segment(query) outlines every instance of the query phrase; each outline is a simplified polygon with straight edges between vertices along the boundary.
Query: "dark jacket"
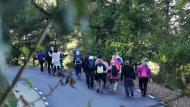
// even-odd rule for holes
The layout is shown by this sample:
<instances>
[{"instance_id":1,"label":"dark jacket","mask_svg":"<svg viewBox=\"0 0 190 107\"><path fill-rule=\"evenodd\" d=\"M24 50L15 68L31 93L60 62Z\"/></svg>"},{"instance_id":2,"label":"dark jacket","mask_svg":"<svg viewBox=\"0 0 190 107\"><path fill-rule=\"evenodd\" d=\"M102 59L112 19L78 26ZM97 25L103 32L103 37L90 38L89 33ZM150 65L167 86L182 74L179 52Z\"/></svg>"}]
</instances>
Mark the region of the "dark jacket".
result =
<instances>
[{"instance_id":1,"label":"dark jacket","mask_svg":"<svg viewBox=\"0 0 190 107\"><path fill-rule=\"evenodd\" d=\"M45 53L43 52L39 52L37 58L38 56L38 60L41 61L45 61Z\"/></svg>"},{"instance_id":2,"label":"dark jacket","mask_svg":"<svg viewBox=\"0 0 190 107\"><path fill-rule=\"evenodd\" d=\"M54 52L50 50L46 52L46 59L48 62L52 62L52 56L49 56L49 52L51 54Z\"/></svg>"},{"instance_id":3,"label":"dark jacket","mask_svg":"<svg viewBox=\"0 0 190 107\"><path fill-rule=\"evenodd\" d=\"M127 78L131 78L131 79L135 80L136 78L135 74L134 69L132 66L124 64L122 68L121 79L122 80Z\"/></svg>"},{"instance_id":4,"label":"dark jacket","mask_svg":"<svg viewBox=\"0 0 190 107\"><path fill-rule=\"evenodd\" d=\"M95 68L95 61L91 59L87 61L87 65L86 66L88 70L94 70ZM92 62L93 63L93 67L91 68L89 68L89 63Z\"/></svg>"},{"instance_id":5,"label":"dark jacket","mask_svg":"<svg viewBox=\"0 0 190 107\"><path fill-rule=\"evenodd\" d=\"M96 65L95 70L96 72L97 70L98 65L99 66L103 66L103 70L106 71L106 66L104 64L100 63Z\"/></svg>"},{"instance_id":6,"label":"dark jacket","mask_svg":"<svg viewBox=\"0 0 190 107\"><path fill-rule=\"evenodd\" d=\"M85 70L83 71L87 71L87 69L88 57L85 57L83 61L82 62L82 68Z\"/></svg>"}]
</instances>

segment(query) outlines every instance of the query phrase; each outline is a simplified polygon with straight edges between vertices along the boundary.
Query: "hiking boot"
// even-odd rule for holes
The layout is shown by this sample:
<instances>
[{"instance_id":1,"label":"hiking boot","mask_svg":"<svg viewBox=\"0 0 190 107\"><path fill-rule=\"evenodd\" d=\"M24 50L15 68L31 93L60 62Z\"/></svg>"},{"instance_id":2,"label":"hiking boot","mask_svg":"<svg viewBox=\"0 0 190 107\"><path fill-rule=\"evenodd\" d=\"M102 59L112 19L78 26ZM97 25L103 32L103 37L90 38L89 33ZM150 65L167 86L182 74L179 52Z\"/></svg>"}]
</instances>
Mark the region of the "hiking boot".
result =
<instances>
[{"instance_id":1,"label":"hiking boot","mask_svg":"<svg viewBox=\"0 0 190 107\"><path fill-rule=\"evenodd\" d=\"M100 91L98 88L96 92L99 93Z\"/></svg>"},{"instance_id":2,"label":"hiking boot","mask_svg":"<svg viewBox=\"0 0 190 107\"><path fill-rule=\"evenodd\" d=\"M48 71L48 74L51 75L51 73L52 72Z\"/></svg>"},{"instance_id":3,"label":"hiking boot","mask_svg":"<svg viewBox=\"0 0 190 107\"><path fill-rule=\"evenodd\" d=\"M129 98L129 95L126 94L126 97Z\"/></svg>"},{"instance_id":4,"label":"hiking boot","mask_svg":"<svg viewBox=\"0 0 190 107\"><path fill-rule=\"evenodd\" d=\"M89 88L93 89L95 87L92 86Z\"/></svg>"},{"instance_id":5,"label":"hiking boot","mask_svg":"<svg viewBox=\"0 0 190 107\"><path fill-rule=\"evenodd\" d=\"M131 94L132 98L134 95L132 92Z\"/></svg>"},{"instance_id":6,"label":"hiking boot","mask_svg":"<svg viewBox=\"0 0 190 107\"><path fill-rule=\"evenodd\" d=\"M79 76L76 77L78 78L76 79L81 80L81 77Z\"/></svg>"},{"instance_id":7,"label":"hiking boot","mask_svg":"<svg viewBox=\"0 0 190 107\"><path fill-rule=\"evenodd\" d=\"M144 93L143 92L142 97L146 97L146 94Z\"/></svg>"}]
</instances>

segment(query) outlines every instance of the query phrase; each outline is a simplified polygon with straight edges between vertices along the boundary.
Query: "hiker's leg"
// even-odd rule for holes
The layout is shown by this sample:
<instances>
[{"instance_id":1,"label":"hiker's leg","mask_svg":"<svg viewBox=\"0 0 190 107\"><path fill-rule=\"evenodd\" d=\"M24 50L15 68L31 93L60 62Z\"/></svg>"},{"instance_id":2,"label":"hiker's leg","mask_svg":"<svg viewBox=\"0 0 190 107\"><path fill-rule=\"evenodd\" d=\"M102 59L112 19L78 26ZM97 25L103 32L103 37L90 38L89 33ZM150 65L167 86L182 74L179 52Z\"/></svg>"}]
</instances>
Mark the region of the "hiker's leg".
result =
<instances>
[{"instance_id":1,"label":"hiker's leg","mask_svg":"<svg viewBox=\"0 0 190 107\"><path fill-rule=\"evenodd\" d=\"M90 74L88 73L86 73L86 82L89 89L90 81Z\"/></svg>"},{"instance_id":2,"label":"hiker's leg","mask_svg":"<svg viewBox=\"0 0 190 107\"><path fill-rule=\"evenodd\" d=\"M78 71L79 76L81 76L81 68L82 70L81 63L78 68L79 73Z\"/></svg>"},{"instance_id":3,"label":"hiker's leg","mask_svg":"<svg viewBox=\"0 0 190 107\"><path fill-rule=\"evenodd\" d=\"M60 66L57 66L57 69L59 73L60 71Z\"/></svg>"},{"instance_id":4,"label":"hiker's leg","mask_svg":"<svg viewBox=\"0 0 190 107\"><path fill-rule=\"evenodd\" d=\"M95 87L94 86L94 73L92 72L90 76L91 76L91 88Z\"/></svg>"},{"instance_id":5,"label":"hiker's leg","mask_svg":"<svg viewBox=\"0 0 190 107\"><path fill-rule=\"evenodd\" d=\"M115 80L114 87L114 91L117 91L118 86L118 82L119 81Z\"/></svg>"},{"instance_id":6,"label":"hiker's leg","mask_svg":"<svg viewBox=\"0 0 190 107\"><path fill-rule=\"evenodd\" d=\"M134 83L132 78L131 81L130 88L131 96L134 96Z\"/></svg>"},{"instance_id":7,"label":"hiker's leg","mask_svg":"<svg viewBox=\"0 0 190 107\"><path fill-rule=\"evenodd\" d=\"M101 78L100 83L100 92L103 92L103 88L104 82Z\"/></svg>"},{"instance_id":8,"label":"hiker's leg","mask_svg":"<svg viewBox=\"0 0 190 107\"><path fill-rule=\"evenodd\" d=\"M148 83L148 78L145 78L144 81L144 95L146 95L146 94L147 90L146 92Z\"/></svg>"},{"instance_id":9,"label":"hiker's leg","mask_svg":"<svg viewBox=\"0 0 190 107\"><path fill-rule=\"evenodd\" d=\"M98 77L97 84L97 92L101 91L100 90L100 81Z\"/></svg>"},{"instance_id":10,"label":"hiker's leg","mask_svg":"<svg viewBox=\"0 0 190 107\"><path fill-rule=\"evenodd\" d=\"M130 96L129 95L128 85L126 80L124 80L124 84L125 88L126 97Z\"/></svg>"},{"instance_id":11,"label":"hiker's leg","mask_svg":"<svg viewBox=\"0 0 190 107\"><path fill-rule=\"evenodd\" d=\"M134 96L134 86L130 86L129 90L130 89L131 96Z\"/></svg>"},{"instance_id":12,"label":"hiker's leg","mask_svg":"<svg viewBox=\"0 0 190 107\"><path fill-rule=\"evenodd\" d=\"M77 63L75 67L76 74L77 78L79 76L78 73L78 65Z\"/></svg>"},{"instance_id":13,"label":"hiker's leg","mask_svg":"<svg viewBox=\"0 0 190 107\"><path fill-rule=\"evenodd\" d=\"M48 62L48 73L51 74L51 62L48 61L47 64Z\"/></svg>"},{"instance_id":14,"label":"hiker's leg","mask_svg":"<svg viewBox=\"0 0 190 107\"><path fill-rule=\"evenodd\" d=\"M54 66L54 70L53 70L55 74L56 72L56 66Z\"/></svg>"},{"instance_id":15,"label":"hiker's leg","mask_svg":"<svg viewBox=\"0 0 190 107\"><path fill-rule=\"evenodd\" d=\"M63 69L63 63L62 65L63 61L64 60L60 60L60 68Z\"/></svg>"},{"instance_id":16,"label":"hiker's leg","mask_svg":"<svg viewBox=\"0 0 190 107\"><path fill-rule=\"evenodd\" d=\"M110 85L111 92L112 91L114 91L114 80L111 80Z\"/></svg>"},{"instance_id":17,"label":"hiker's leg","mask_svg":"<svg viewBox=\"0 0 190 107\"><path fill-rule=\"evenodd\" d=\"M38 62L40 63L40 69L42 73L43 71L43 61Z\"/></svg>"},{"instance_id":18,"label":"hiker's leg","mask_svg":"<svg viewBox=\"0 0 190 107\"><path fill-rule=\"evenodd\" d=\"M141 93L142 95L144 90L143 89L143 85L142 87L143 83L143 80L141 79L139 79L139 87L141 91Z\"/></svg>"}]
</instances>

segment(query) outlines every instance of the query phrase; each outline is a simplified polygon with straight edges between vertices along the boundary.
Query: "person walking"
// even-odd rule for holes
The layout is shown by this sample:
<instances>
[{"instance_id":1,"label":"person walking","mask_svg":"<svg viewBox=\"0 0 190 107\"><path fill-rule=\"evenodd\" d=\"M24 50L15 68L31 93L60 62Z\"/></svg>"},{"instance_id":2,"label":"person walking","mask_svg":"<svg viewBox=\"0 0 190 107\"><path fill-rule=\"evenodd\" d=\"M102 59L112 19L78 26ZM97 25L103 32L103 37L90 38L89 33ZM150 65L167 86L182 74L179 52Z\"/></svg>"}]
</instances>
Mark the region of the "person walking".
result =
<instances>
[{"instance_id":1,"label":"person walking","mask_svg":"<svg viewBox=\"0 0 190 107\"><path fill-rule=\"evenodd\" d=\"M103 93L101 92L103 92L104 78L104 74L102 74L106 71L106 67L103 63L101 59L99 59L95 62L97 62L95 69L96 73L97 87L97 92Z\"/></svg>"},{"instance_id":2,"label":"person walking","mask_svg":"<svg viewBox=\"0 0 190 107\"><path fill-rule=\"evenodd\" d=\"M106 70L103 74L104 75L103 78L104 76L103 82L104 80L104 88L106 88L107 84L106 86L107 80L107 74L110 69L109 66L108 62L110 62L108 60L104 59L103 62L104 66L105 64Z\"/></svg>"},{"instance_id":3,"label":"person walking","mask_svg":"<svg viewBox=\"0 0 190 107\"><path fill-rule=\"evenodd\" d=\"M129 97L129 92L131 96L134 96L134 82L133 82L136 78L135 74L134 69L130 64L129 66L129 62L130 61L126 60L123 65L122 67L121 80L121 82L124 78L124 83L125 89L126 97Z\"/></svg>"},{"instance_id":4,"label":"person walking","mask_svg":"<svg viewBox=\"0 0 190 107\"><path fill-rule=\"evenodd\" d=\"M81 56L76 56L75 61L75 67L77 79L81 79L81 71L82 65L82 61L80 57Z\"/></svg>"},{"instance_id":5,"label":"person walking","mask_svg":"<svg viewBox=\"0 0 190 107\"><path fill-rule=\"evenodd\" d=\"M42 52L42 50L40 50L37 56L38 60L40 64L40 69L42 73L43 71L43 65L45 61L45 54L46 53Z\"/></svg>"},{"instance_id":6,"label":"person walking","mask_svg":"<svg viewBox=\"0 0 190 107\"><path fill-rule=\"evenodd\" d=\"M59 51L60 55L60 69L64 70L62 69L64 69L63 61L66 56L63 52L64 51Z\"/></svg>"},{"instance_id":7,"label":"person walking","mask_svg":"<svg viewBox=\"0 0 190 107\"><path fill-rule=\"evenodd\" d=\"M149 79L151 76L151 71L147 64L148 63L144 63L140 65L137 71L138 73L139 81L139 85L141 92L142 96L145 97L147 92L147 86Z\"/></svg>"},{"instance_id":8,"label":"person walking","mask_svg":"<svg viewBox=\"0 0 190 107\"><path fill-rule=\"evenodd\" d=\"M88 56L85 56L83 60L82 61L82 68L84 73L85 73L86 79L86 83L88 86L87 79L87 73L88 69L87 66L89 58Z\"/></svg>"},{"instance_id":9,"label":"person walking","mask_svg":"<svg viewBox=\"0 0 190 107\"><path fill-rule=\"evenodd\" d=\"M86 75L86 79L88 88L89 88L93 89L94 85L94 74L95 66L94 57L93 56L89 56L89 60L88 60L87 64L86 68L87 67Z\"/></svg>"},{"instance_id":10,"label":"person walking","mask_svg":"<svg viewBox=\"0 0 190 107\"><path fill-rule=\"evenodd\" d=\"M55 48L53 53L52 54L52 58L53 70L53 74L55 74L56 75L58 70L59 73L60 69L60 53L59 53L57 48Z\"/></svg>"},{"instance_id":11,"label":"person walking","mask_svg":"<svg viewBox=\"0 0 190 107\"><path fill-rule=\"evenodd\" d=\"M115 63L113 62L115 61L111 61L111 69L108 75L110 76L108 78L110 79L108 79L110 83L109 82L110 87L110 91L115 92L116 91L118 86L118 82L120 79L120 72L119 74L120 71L117 67Z\"/></svg>"},{"instance_id":12,"label":"person walking","mask_svg":"<svg viewBox=\"0 0 190 107\"><path fill-rule=\"evenodd\" d=\"M46 58L48 66L48 73L51 74L52 72L53 65L52 62L52 54L54 50L54 48L52 46L51 49L49 49L46 55Z\"/></svg>"}]
</instances>

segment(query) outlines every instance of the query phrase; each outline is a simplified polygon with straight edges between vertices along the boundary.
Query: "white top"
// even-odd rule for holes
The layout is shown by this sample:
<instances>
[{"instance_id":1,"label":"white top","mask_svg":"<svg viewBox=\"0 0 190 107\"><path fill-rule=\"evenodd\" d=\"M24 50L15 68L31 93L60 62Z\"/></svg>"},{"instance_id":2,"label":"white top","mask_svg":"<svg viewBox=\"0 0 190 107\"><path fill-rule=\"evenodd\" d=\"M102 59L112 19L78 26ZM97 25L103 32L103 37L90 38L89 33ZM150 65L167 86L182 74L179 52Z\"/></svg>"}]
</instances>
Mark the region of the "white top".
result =
<instances>
[{"instance_id":1,"label":"white top","mask_svg":"<svg viewBox=\"0 0 190 107\"><path fill-rule=\"evenodd\" d=\"M60 58L60 53L58 51L57 53L53 52L52 55L52 62L55 66L59 66Z\"/></svg>"}]
</instances>

